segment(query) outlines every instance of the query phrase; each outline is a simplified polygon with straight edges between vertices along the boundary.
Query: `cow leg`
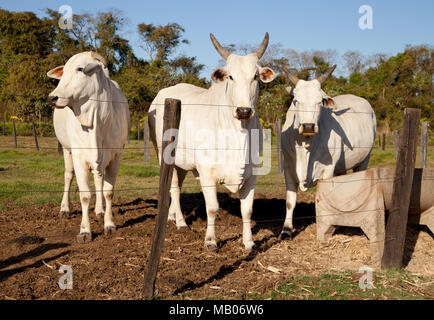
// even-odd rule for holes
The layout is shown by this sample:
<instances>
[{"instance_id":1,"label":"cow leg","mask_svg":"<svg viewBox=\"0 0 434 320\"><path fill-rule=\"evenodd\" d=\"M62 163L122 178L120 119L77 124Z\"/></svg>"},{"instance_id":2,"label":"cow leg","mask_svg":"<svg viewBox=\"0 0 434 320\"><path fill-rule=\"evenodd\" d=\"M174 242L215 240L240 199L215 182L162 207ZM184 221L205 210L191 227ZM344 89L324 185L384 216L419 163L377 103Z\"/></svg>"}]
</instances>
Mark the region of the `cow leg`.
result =
<instances>
[{"instance_id":1,"label":"cow leg","mask_svg":"<svg viewBox=\"0 0 434 320\"><path fill-rule=\"evenodd\" d=\"M69 193L74 174L74 170L72 156L71 151L64 148L63 147L64 163L65 167L64 178L64 192L61 204L60 213L61 215L66 214L66 215L70 213L70 193Z\"/></svg>"},{"instance_id":2,"label":"cow leg","mask_svg":"<svg viewBox=\"0 0 434 320\"><path fill-rule=\"evenodd\" d=\"M96 198L95 209L95 213L98 218L103 216L104 214L103 197L103 175L95 170L92 171L94 177L95 189Z\"/></svg>"},{"instance_id":3,"label":"cow leg","mask_svg":"<svg viewBox=\"0 0 434 320\"><path fill-rule=\"evenodd\" d=\"M83 243L88 242L92 240L90 224L89 219L89 207L91 196L89 181L89 169L86 165L81 163L73 158L74 168L76 175L77 182L80 194L80 198L82 210L82 218L79 235L77 237L78 243Z\"/></svg>"},{"instance_id":4,"label":"cow leg","mask_svg":"<svg viewBox=\"0 0 434 320\"><path fill-rule=\"evenodd\" d=\"M243 228L243 243L246 250L250 250L256 247L252 237L251 224L251 217L253 208L254 194L255 187L257 176L253 175L246 181L244 187L240 191L241 212L242 216Z\"/></svg>"},{"instance_id":5,"label":"cow leg","mask_svg":"<svg viewBox=\"0 0 434 320\"><path fill-rule=\"evenodd\" d=\"M96 198L95 209L95 213L98 218L103 216L104 215L103 194L103 175L95 170L92 171L94 178L95 188Z\"/></svg>"},{"instance_id":6,"label":"cow leg","mask_svg":"<svg viewBox=\"0 0 434 320\"><path fill-rule=\"evenodd\" d=\"M105 170L103 194L106 202L106 207L104 217L104 233L108 234L112 233L117 229L113 220L112 205L112 201L114 193L114 187L118 171L120 166L121 157L122 156L118 154L109 164Z\"/></svg>"},{"instance_id":7,"label":"cow leg","mask_svg":"<svg viewBox=\"0 0 434 320\"><path fill-rule=\"evenodd\" d=\"M217 212L218 212L219 206L217 198L217 191L216 182L211 179L204 179L202 174L200 175L200 179L203 193L205 200L207 216L207 229L205 239L205 247L209 249L217 248L217 245L215 231L215 220Z\"/></svg>"},{"instance_id":8,"label":"cow leg","mask_svg":"<svg viewBox=\"0 0 434 320\"><path fill-rule=\"evenodd\" d=\"M286 238L291 238L294 230L293 225L293 212L296 205L297 193L297 186L294 179L290 176L289 170L285 169L284 172L285 176L286 188L286 215L283 227L280 235L279 236L279 240L282 240Z\"/></svg>"},{"instance_id":9,"label":"cow leg","mask_svg":"<svg viewBox=\"0 0 434 320\"><path fill-rule=\"evenodd\" d=\"M180 204L180 197L181 189L182 185L187 173L188 172L179 168L174 168L173 175L171 185L171 203L169 209L169 215L168 220L172 221L176 221L176 225L178 229L184 227L188 227L183 216Z\"/></svg>"}]
</instances>

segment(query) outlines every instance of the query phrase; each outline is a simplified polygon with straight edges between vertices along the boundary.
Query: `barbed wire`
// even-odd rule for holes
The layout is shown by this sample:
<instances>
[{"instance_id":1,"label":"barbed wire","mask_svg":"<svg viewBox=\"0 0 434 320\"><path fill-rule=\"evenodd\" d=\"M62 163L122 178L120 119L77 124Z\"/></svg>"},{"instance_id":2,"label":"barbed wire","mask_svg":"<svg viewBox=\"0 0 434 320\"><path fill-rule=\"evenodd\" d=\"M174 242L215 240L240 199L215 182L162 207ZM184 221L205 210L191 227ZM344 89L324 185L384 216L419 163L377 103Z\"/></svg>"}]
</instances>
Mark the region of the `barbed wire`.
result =
<instances>
[{"instance_id":1,"label":"barbed wire","mask_svg":"<svg viewBox=\"0 0 434 320\"><path fill-rule=\"evenodd\" d=\"M128 148L119 147L65 147L65 149L70 150L147 150L154 150L153 145L148 147L126 147ZM178 146L172 149L181 150L204 151L246 151L250 148L204 148L184 147ZM374 146L357 146L351 147L345 146L343 147L327 147L327 149L333 150L337 149L339 150L343 148L352 149L367 149L374 148ZM35 146L19 146L15 147L14 145L8 146L9 145L0 146L0 149L35 149ZM40 150L58 150L58 147L39 147ZM274 147L269 148L263 148L263 150L284 150L284 148ZM304 149L304 146L295 146L295 148ZM161 149L161 146L157 147Z\"/></svg>"},{"instance_id":2,"label":"barbed wire","mask_svg":"<svg viewBox=\"0 0 434 320\"><path fill-rule=\"evenodd\" d=\"M330 184L335 185L344 184L363 181L372 181L376 183L388 183L398 181L402 179L402 177L394 177L392 178L371 178L353 179L345 181L321 180L315 181L317 182L308 189L312 188L317 187L317 184ZM118 192L144 191L147 190L159 190L159 187L152 186L154 187L127 188L125 189L116 189L116 188L109 190L110 189L82 190L70 190L69 192L79 193L84 192L89 193L97 193L109 191ZM175 186L171 186L169 190L177 189L200 188L216 188L219 186L226 186L230 187L235 186L243 186L243 183L218 183L211 185L201 185L198 181L198 184L192 185L184 185L180 187ZM10 191L0 190L0 194L21 193L39 193L64 193L69 191L61 190L43 190L15 189ZM255 188L263 186L286 186L286 182L279 183L258 183L253 186ZM434 180L434 176L422 176L423 180Z\"/></svg>"},{"instance_id":3,"label":"barbed wire","mask_svg":"<svg viewBox=\"0 0 434 320\"><path fill-rule=\"evenodd\" d=\"M202 107L206 106L213 107L221 107L238 108L243 106L227 104L223 104L201 103L183 103L181 98L181 106L195 106ZM345 107L344 109L334 110L330 109L332 113L336 113L340 112L345 111L345 113L352 113L371 114L375 114L375 112L367 111L351 111L347 109L351 107ZM96 102L110 103L129 104L128 101L104 100L96 99L92 98L88 98L88 100ZM316 113L319 111L313 110L303 110L289 107L293 110L299 112L311 112ZM12 95L8 95L10 98L15 96L20 97L34 98L30 95L26 95L14 94ZM164 103L160 103L154 102L149 105L161 106L166 104ZM70 99L67 97L56 96L61 99Z\"/></svg>"}]
</instances>

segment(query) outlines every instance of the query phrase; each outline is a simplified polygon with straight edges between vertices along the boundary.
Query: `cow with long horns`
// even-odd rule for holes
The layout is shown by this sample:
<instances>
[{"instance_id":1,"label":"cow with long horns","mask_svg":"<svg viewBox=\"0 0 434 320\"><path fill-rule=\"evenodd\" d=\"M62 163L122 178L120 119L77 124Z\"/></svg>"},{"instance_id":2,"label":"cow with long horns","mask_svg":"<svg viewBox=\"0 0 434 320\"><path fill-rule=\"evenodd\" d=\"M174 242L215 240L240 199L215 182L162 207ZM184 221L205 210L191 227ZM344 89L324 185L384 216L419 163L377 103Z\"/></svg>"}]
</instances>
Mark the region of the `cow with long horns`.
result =
<instances>
[{"instance_id":1,"label":"cow with long horns","mask_svg":"<svg viewBox=\"0 0 434 320\"><path fill-rule=\"evenodd\" d=\"M303 80L288 72L288 77L293 86L285 89L294 97L290 107L287 112L286 119L282 133L282 148L284 156L284 170L287 196L286 203L286 217L281 236L291 236L293 231L293 213L296 203L296 195L298 186L303 192L315 185L319 179L327 179L339 174L345 174L347 170L361 171L367 169L371 151L375 141L376 125L375 113L367 100L350 94L342 95L331 98L321 89L321 85L329 78L336 66L335 64L322 75L316 79L308 81Z\"/></svg>"},{"instance_id":2,"label":"cow with long horns","mask_svg":"<svg viewBox=\"0 0 434 320\"><path fill-rule=\"evenodd\" d=\"M163 154L161 143L163 136L163 124L164 102L166 98L173 98L182 100L182 111L177 140L177 145L171 191L171 203L169 211L169 220L175 220L178 228L187 226L180 205L180 190L187 172L191 171L199 178L206 204L207 220L207 228L204 245L209 248L217 247L215 228L216 215L219 208L217 197L217 185L222 184L232 192L239 192L243 225L243 244L248 250L254 247L250 225L256 180L255 169L256 164L251 161L251 151L258 153L261 148L250 148L249 137L255 129L261 134L261 126L256 110L259 91L259 81L270 82L277 76L271 68L258 66L258 62L267 48L269 37L267 32L257 51L245 56L236 55L223 48L211 33L210 38L218 53L226 60L226 66L216 69L211 76L213 83L209 89L200 88L189 84L180 84L161 90L151 105L149 112L149 123L152 139L161 163ZM261 145L262 134L258 140Z\"/></svg>"}]
</instances>

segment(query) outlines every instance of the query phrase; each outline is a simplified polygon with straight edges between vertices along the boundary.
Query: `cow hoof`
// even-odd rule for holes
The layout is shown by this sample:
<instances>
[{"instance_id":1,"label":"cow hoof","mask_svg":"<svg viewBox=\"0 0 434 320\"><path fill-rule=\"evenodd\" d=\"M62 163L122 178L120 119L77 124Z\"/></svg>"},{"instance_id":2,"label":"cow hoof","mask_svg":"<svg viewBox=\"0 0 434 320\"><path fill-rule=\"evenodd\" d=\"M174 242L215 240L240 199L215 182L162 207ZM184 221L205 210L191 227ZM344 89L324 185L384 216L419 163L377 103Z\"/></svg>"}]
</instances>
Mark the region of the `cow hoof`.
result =
<instances>
[{"instance_id":1,"label":"cow hoof","mask_svg":"<svg viewBox=\"0 0 434 320\"><path fill-rule=\"evenodd\" d=\"M115 233L116 231L116 226L108 226L110 227L105 227L104 229L104 233L105 235L109 235Z\"/></svg>"},{"instance_id":2,"label":"cow hoof","mask_svg":"<svg viewBox=\"0 0 434 320\"><path fill-rule=\"evenodd\" d=\"M249 251L256 250L258 248L254 242L249 243L244 245L245 246L245 250Z\"/></svg>"},{"instance_id":3,"label":"cow hoof","mask_svg":"<svg viewBox=\"0 0 434 320\"><path fill-rule=\"evenodd\" d=\"M185 221L180 222L176 223L177 228L178 230L181 229L187 228L188 226Z\"/></svg>"},{"instance_id":4,"label":"cow hoof","mask_svg":"<svg viewBox=\"0 0 434 320\"><path fill-rule=\"evenodd\" d=\"M87 243L92 241L92 234L90 233L80 233L77 235L77 239L78 243L82 244Z\"/></svg>"},{"instance_id":5,"label":"cow hoof","mask_svg":"<svg viewBox=\"0 0 434 320\"><path fill-rule=\"evenodd\" d=\"M104 217L104 212L100 213L96 213L96 217L99 221L100 220Z\"/></svg>"},{"instance_id":6,"label":"cow hoof","mask_svg":"<svg viewBox=\"0 0 434 320\"><path fill-rule=\"evenodd\" d=\"M209 250L214 250L218 248L217 244L215 240L210 240L205 242L205 248Z\"/></svg>"},{"instance_id":7,"label":"cow hoof","mask_svg":"<svg viewBox=\"0 0 434 320\"><path fill-rule=\"evenodd\" d=\"M68 211L60 211L59 215L62 217L68 217L70 214L70 212Z\"/></svg>"},{"instance_id":8,"label":"cow hoof","mask_svg":"<svg viewBox=\"0 0 434 320\"><path fill-rule=\"evenodd\" d=\"M285 227L280 234L278 240L281 241L287 239L292 240L293 238L293 229L287 228Z\"/></svg>"}]
</instances>

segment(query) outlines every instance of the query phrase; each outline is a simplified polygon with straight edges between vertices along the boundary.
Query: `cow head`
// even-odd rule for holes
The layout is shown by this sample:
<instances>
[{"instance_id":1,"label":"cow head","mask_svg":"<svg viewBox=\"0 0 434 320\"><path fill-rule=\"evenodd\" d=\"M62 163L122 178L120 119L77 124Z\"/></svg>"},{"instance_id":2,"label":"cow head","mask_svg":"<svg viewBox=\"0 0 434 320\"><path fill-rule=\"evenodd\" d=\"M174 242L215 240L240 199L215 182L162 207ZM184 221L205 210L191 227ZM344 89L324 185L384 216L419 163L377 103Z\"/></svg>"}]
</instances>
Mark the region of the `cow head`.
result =
<instances>
[{"instance_id":1,"label":"cow head","mask_svg":"<svg viewBox=\"0 0 434 320\"><path fill-rule=\"evenodd\" d=\"M321 86L333 72L337 65L334 65L318 78L313 80L307 81L298 78L292 74L288 72L288 78L295 88L289 87L285 89L294 96L292 104L295 109L298 125L298 132L305 137L309 138L315 135L319 130L318 125L321 109L323 107L334 108L334 100L326 94L321 88Z\"/></svg>"},{"instance_id":2,"label":"cow head","mask_svg":"<svg viewBox=\"0 0 434 320\"><path fill-rule=\"evenodd\" d=\"M226 62L226 66L216 69L212 74L212 80L217 83L223 83L225 86L226 99L229 105L234 106L233 114L236 119L241 120L246 120L251 119L254 115L259 92L259 81L266 83L272 81L276 76L275 72L270 67L262 67L258 65L258 61L264 53L268 45L269 37L267 32L259 48L256 51L245 56L241 56L231 53L221 46L214 36L210 34L211 40L216 49Z\"/></svg>"},{"instance_id":3,"label":"cow head","mask_svg":"<svg viewBox=\"0 0 434 320\"><path fill-rule=\"evenodd\" d=\"M95 98L99 94L103 87L99 84L104 78L109 79L106 59L96 52L84 52L75 55L70 58L65 65L54 68L47 73L48 76L60 80L56 88L48 95L48 103L57 108L71 107L79 120L83 125L90 126L91 117L89 108L90 106L89 99Z\"/></svg>"}]
</instances>

